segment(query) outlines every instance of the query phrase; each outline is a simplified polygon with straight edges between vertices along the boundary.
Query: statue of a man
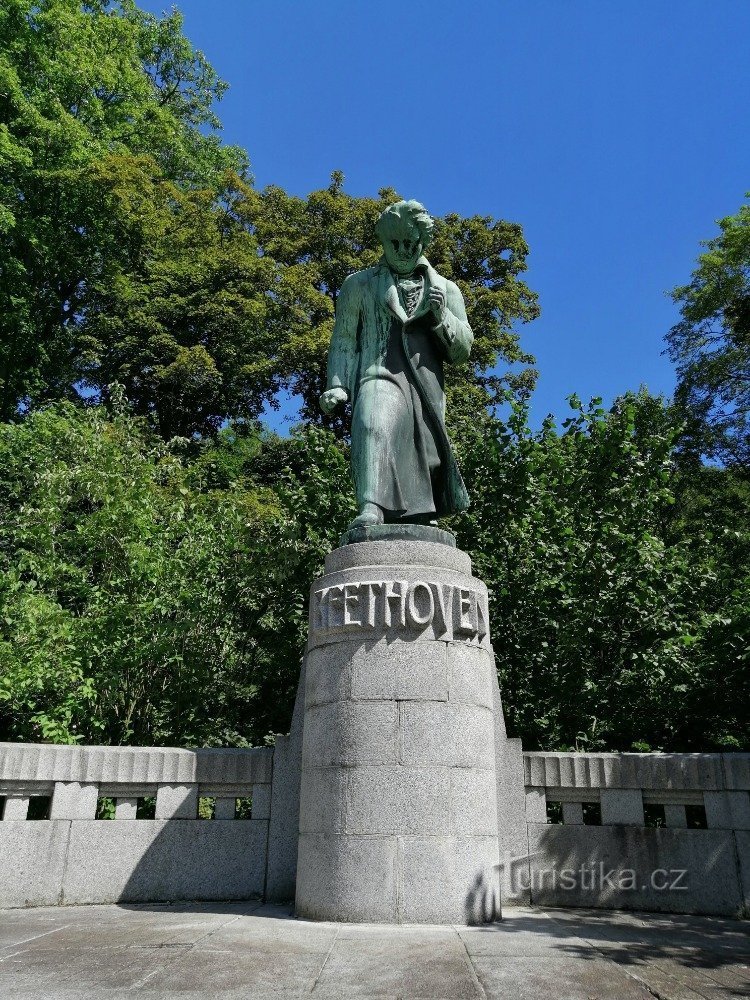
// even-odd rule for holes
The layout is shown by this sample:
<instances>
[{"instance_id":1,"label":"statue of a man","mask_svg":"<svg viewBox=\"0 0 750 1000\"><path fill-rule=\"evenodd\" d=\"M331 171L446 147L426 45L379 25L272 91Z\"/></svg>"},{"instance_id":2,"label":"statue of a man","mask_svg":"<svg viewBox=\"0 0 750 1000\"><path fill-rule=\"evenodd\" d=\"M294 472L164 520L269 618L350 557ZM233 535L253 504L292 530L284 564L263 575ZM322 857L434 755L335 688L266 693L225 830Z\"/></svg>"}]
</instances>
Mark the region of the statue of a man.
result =
<instances>
[{"instance_id":1,"label":"statue of a man","mask_svg":"<svg viewBox=\"0 0 750 1000\"><path fill-rule=\"evenodd\" d=\"M328 359L328 387L319 400L325 413L348 400L353 404L351 434L352 470L359 511L350 528L387 523L436 523L436 518L466 509L469 500L445 430L444 362L463 362L468 358L473 340L461 292L455 284L437 273L422 254L432 234L433 221L419 201L393 203L381 215L375 228L384 250L379 264L348 276L337 299L335 323Z\"/></svg>"}]
</instances>

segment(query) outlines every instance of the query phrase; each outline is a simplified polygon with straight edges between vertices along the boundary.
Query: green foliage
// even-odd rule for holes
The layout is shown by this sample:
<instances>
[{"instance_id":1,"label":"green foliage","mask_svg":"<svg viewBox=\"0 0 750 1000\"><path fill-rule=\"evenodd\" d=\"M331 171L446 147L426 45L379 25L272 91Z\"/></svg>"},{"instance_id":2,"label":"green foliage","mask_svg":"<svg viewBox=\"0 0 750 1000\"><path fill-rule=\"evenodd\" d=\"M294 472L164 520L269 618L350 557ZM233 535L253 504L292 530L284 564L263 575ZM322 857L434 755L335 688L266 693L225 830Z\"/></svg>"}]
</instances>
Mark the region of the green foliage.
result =
<instances>
[{"instance_id":1,"label":"green foliage","mask_svg":"<svg viewBox=\"0 0 750 1000\"><path fill-rule=\"evenodd\" d=\"M190 463L124 411L108 416L101 407L85 409L63 404L33 414L22 424L3 425L0 439L0 725L4 738L72 742L199 745L256 744L288 726L306 628L306 594L314 573L352 512L336 487L346 477L345 457L326 432L310 430L284 442L245 427L236 438L244 479L222 483L229 430L217 447L209 445ZM260 476L248 476L244 460L256 462ZM272 468L273 489L260 478Z\"/></svg>"},{"instance_id":2,"label":"green foliage","mask_svg":"<svg viewBox=\"0 0 750 1000\"><path fill-rule=\"evenodd\" d=\"M750 743L748 666L750 594L750 519L735 521L728 480L714 481L716 493L726 496L727 517L714 505L710 531L695 498L701 488L673 469L672 454L677 431L671 411L643 392L621 398L608 413L595 400L587 409L573 396L573 414L559 430L550 418L536 434L527 429L525 408L517 406L507 424L489 418L466 443L464 461L473 505L460 522L459 543L473 554L476 571L490 586L493 639L510 727L530 749L735 749Z\"/></svg>"},{"instance_id":3,"label":"green foliage","mask_svg":"<svg viewBox=\"0 0 750 1000\"><path fill-rule=\"evenodd\" d=\"M750 205L745 204L736 215L719 220L720 235L705 243L706 251L700 256L690 284L675 289L672 296L681 306L682 320L667 335L668 353L677 366L678 382L675 399L684 416L686 425L681 450L697 464L703 454L735 467L747 477L750 472Z\"/></svg>"},{"instance_id":4,"label":"green foliage","mask_svg":"<svg viewBox=\"0 0 750 1000\"><path fill-rule=\"evenodd\" d=\"M375 219L397 192L359 199L345 193L340 172L321 190L299 199L274 186L253 190L244 152L221 144L213 105L226 87L184 36L179 12L155 18L128 0L5 0L0 8L0 422L0 569L0 738L117 744L258 745L288 727L305 637L308 586L354 511L343 421L318 412L337 295L346 275L378 261ZM513 327L538 315L537 298L522 279L528 251L520 226L486 216L438 218L428 256L437 269L460 285L476 338L470 363L447 372L448 417L473 504L454 526L491 591L492 634L511 728L529 748L748 749L750 690L750 206L743 206L708 244L689 285L674 290L683 316L667 340L679 377L675 408L643 392L622 397L610 411L572 399L573 414L559 429L550 417L538 433L528 430L525 405L536 375ZM285 440L263 431L255 419L280 390L298 393L308 426ZM513 401L507 422L491 417L494 402ZM719 459L720 467L704 467L700 456ZM500 379L498 360L514 369ZM80 405L82 390L98 405Z\"/></svg>"},{"instance_id":5,"label":"green foliage","mask_svg":"<svg viewBox=\"0 0 750 1000\"><path fill-rule=\"evenodd\" d=\"M152 162L129 159L103 180L109 191L109 211L123 235L122 262L117 271L90 282L87 291L87 306L77 328L77 381L106 397L106 386L116 380L124 386L136 413L146 417L163 438L212 434L228 418L254 419L279 386L279 375L270 362L280 338L278 309L268 291L276 286L279 267L263 253L240 215L252 191L236 174L227 173L221 187L185 192L153 175Z\"/></svg>"},{"instance_id":6,"label":"green foliage","mask_svg":"<svg viewBox=\"0 0 750 1000\"><path fill-rule=\"evenodd\" d=\"M265 253L282 266L275 294L282 319L277 351L268 357L269 370L280 375L283 384L301 397L303 418L341 431L340 416L325 417L318 408L318 397L326 386L326 362L338 292L348 273L376 264L382 252L373 227L381 211L400 196L393 189L382 189L377 198L356 198L343 191L343 174L334 171L329 188L313 192L305 199L292 196L277 187L269 187L246 203L246 217ZM539 313L537 297L519 277L526 269L527 246L519 225L478 216L467 218L451 215L437 221L428 253L431 263L442 273L457 282L466 300L468 317L476 335L471 364L449 374L448 390L452 405L448 415L474 411L510 392L525 395L533 388L536 373L528 365L534 360L521 350L514 323L532 321ZM492 370L498 361L527 365L522 371L499 378Z\"/></svg>"},{"instance_id":7,"label":"green foliage","mask_svg":"<svg viewBox=\"0 0 750 1000\"><path fill-rule=\"evenodd\" d=\"M247 165L244 152L220 145L212 105L225 88L200 52L195 51L182 33L182 18L176 10L160 19L139 10L131 0L5 0L0 9L0 260L0 419L13 418L19 404L72 394L76 374L69 361L77 359L77 326L88 305L88 288L97 280L104 283L119 272L132 242L119 212L112 212L115 189L127 187L130 202L144 199L143 182L132 174L137 167L184 189L213 185L228 169L243 173Z\"/></svg>"},{"instance_id":8,"label":"green foliage","mask_svg":"<svg viewBox=\"0 0 750 1000\"><path fill-rule=\"evenodd\" d=\"M305 638L308 588L353 512L346 449L327 431L310 427L284 440L247 423L231 425L198 447L177 439L168 445L126 410L119 388L114 390L111 411L62 403L2 427L0 439L0 738L164 745L258 745L288 728ZM539 432L529 431L521 404L506 423L488 417L462 429L462 458L473 506L453 525L490 590L493 637L510 729L531 749L745 749L749 746L750 528L747 483L725 470L679 471L671 460L677 428L671 409L644 392L621 398L610 411L573 399L573 415L558 429L550 418Z\"/></svg>"}]
</instances>

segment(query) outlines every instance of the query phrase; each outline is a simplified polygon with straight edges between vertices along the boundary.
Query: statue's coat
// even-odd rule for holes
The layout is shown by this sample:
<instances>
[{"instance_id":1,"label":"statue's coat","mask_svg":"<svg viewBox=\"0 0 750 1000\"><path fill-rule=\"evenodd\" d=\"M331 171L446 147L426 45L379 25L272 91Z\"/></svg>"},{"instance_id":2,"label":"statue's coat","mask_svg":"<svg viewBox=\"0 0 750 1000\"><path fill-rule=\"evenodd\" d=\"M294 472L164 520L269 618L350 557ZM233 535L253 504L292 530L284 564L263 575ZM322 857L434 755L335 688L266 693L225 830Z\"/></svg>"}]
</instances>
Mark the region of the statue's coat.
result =
<instances>
[{"instance_id":1,"label":"statue's coat","mask_svg":"<svg viewBox=\"0 0 750 1000\"><path fill-rule=\"evenodd\" d=\"M335 325L328 360L328 388L345 387L352 402L352 466L358 503L376 503L385 511L386 521L442 516L465 510L470 502L445 430L444 362L458 363L468 359L473 339L462 296L456 284L440 276L423 256L415 269L425 278L422 296L413 316L406 316L394 278L384 259L378 265L350 275L343 284L337 300ZM429 293L432 286L440 287L445 297L445 316L439 326L430 307Z\"/></svg>"}]
</instances>

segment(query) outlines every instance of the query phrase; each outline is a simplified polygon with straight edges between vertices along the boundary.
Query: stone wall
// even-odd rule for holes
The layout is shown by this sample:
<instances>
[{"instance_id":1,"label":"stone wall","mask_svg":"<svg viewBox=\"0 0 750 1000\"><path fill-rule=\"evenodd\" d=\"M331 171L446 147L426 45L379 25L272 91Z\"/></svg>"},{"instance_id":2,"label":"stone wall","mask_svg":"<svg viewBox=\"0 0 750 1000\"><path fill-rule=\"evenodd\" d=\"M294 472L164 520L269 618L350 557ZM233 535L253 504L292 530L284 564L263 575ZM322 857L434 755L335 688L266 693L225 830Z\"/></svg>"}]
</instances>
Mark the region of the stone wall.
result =
<instances>
[{"instance_id":1,"label":"stone wall","mask_svg":"<svg viewBox=\"0 0 750 1000\"><path fill-rule=\"evenodd\" d=\"M529 889L532 904L558 906L577 906L733 915L747 913L750 906L750 754L619 754L525 753L524 758L528 857L507 859L516 880Z\"/></svg>"},{"instance_id":2,"label":"stone wall","mask_svg":"<svg viewBox=\"0 0 750 1000\"><path fill-rule=\"evenodd\" d=\"M128 901L155 902L185 899L265 898L288 900L294 897L299 800L301 713L299 704L290 736L279 738L276 748L188 750L0 744L0 907ZM501 846L505 904L514 900L547 906L579 906L735 915L750 906L750 754L573 754L519 753L498 774L498 801L510 802L507 789L521 783L508 771L524 769L526 853L519 849L519 836ZM116 800L116 819L95 819L101 799ZM198 819L198 801L203 797L213 799L215 819ZM236 800L252 799L251 819L235 819ZM156 800L152 819L137 818L149 797Z\"/></svg>"},{"instance_id":3,"label":"stone wall","mask_svg":"<svg viewBox=\"0 0 750 1000\"><path fill-rule=\"evenodd\" d=\"M293 733L277 756L273 748L198 750L0 744L0 907L193 899L289 898L289 883L293 893L296 837L274 813L272 787L294 786ZM204 814L211 810L213 819L198 819L200 798ZM113 810L114 818L96 818ZM285 812L294 807L282 802Z\"/></svg>"}]
</instances>

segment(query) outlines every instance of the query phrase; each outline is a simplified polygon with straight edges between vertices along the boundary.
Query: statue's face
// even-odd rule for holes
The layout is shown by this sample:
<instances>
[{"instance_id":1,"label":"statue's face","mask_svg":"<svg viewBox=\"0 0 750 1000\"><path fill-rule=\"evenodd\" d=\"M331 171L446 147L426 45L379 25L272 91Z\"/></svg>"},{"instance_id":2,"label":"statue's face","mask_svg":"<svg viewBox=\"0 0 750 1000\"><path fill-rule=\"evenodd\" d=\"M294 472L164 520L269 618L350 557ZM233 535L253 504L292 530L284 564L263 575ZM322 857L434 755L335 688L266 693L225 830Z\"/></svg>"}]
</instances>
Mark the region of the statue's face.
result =
<instances>
[{"instance_id":1,"label":"statue's face","mask_svg":"<svg viewBox=\"0 0 750 1000\"><path fill-rule=\"evenodd\" d=\"M382 240L384 254L391 269L398 274L412 274L423 251L423 245L418 227L405 223L400 225L392 226L387 234Z\"/></svg>"}]
</instances>

